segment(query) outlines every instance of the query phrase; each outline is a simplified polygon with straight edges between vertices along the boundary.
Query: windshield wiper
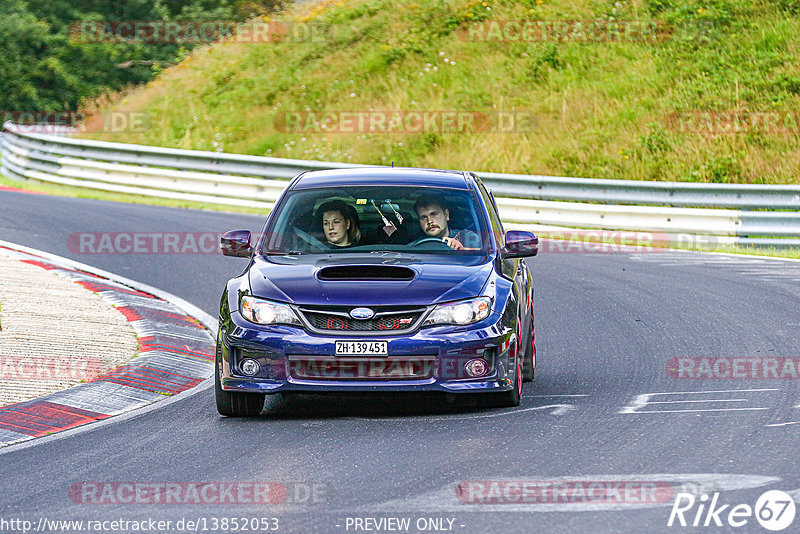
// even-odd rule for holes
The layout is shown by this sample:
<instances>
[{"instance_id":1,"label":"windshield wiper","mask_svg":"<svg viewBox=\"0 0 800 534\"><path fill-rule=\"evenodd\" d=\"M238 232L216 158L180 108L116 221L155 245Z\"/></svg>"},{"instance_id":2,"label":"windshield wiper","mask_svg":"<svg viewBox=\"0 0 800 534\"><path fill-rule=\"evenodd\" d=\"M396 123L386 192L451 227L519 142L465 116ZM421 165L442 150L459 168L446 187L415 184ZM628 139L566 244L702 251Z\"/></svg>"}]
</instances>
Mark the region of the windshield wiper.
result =
<instances>
[{"instance_id":1,"label":"windshield wiper","mask_svg":"<svg viewBox=\"0 0 800 534\"><path fill-rule=\"evenodd\" d=\"M373 250L368 253L372 254L389 255L389 254L396 255L409 255L414 256L415 252L406 251L386 250Z\"/></svg>"},{"instance_id":2,"label":"windshield wiper","mask_svg":"<svg viewBox=\"0 0 800 534\"><path fill-rule=\"evenodd\" d=\"M298 255L302 255L306 254L306 252L298 250L292 250L288 251L271 251L267 252L267 255L290 256Z\"/></svg>"}]
</instances>

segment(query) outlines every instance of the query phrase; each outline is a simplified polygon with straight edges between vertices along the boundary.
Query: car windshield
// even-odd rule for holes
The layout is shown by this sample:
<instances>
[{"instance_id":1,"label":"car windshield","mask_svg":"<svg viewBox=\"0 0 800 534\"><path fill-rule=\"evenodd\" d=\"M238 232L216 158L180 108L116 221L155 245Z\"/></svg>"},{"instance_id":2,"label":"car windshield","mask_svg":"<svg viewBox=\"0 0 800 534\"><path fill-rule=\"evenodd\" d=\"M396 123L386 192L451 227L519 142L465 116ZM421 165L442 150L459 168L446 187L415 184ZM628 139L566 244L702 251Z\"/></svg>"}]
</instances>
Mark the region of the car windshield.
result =
<instances>
[{"instance_id":1,"label":"car windshield","mask_svg":"<svg viewBox=\"0 0 800 534\"><path fill-rule=\"evenodd\" d=\"M468 255L485 254L489 247L488 233L482 210L473 191L433 187L359 186L355 187L334 187L295 191L286 196L271 221L262 249L264 254L321 254L390 251L429 254Z\"/></svg>"}]
</instances>

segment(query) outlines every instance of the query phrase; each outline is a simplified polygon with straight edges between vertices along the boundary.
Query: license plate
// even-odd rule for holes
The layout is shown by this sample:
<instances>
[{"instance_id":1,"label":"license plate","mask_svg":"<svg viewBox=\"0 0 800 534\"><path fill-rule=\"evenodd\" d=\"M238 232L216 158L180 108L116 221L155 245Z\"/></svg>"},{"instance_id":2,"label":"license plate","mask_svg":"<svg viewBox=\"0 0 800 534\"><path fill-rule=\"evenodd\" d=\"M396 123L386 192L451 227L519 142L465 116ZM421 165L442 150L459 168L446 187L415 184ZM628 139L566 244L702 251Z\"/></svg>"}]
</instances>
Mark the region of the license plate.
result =
<instances>
[{"instance_id":1,"label":"license plate","mask_svg":"<svg viewBox=\"0 0 800 534\"><path fill-rule=\"evenodd\" d=\"M385 356L388 354L387 341L335 341L335 353L337 356L342 355L378 355Z\"/></svg>"}]
</instances>

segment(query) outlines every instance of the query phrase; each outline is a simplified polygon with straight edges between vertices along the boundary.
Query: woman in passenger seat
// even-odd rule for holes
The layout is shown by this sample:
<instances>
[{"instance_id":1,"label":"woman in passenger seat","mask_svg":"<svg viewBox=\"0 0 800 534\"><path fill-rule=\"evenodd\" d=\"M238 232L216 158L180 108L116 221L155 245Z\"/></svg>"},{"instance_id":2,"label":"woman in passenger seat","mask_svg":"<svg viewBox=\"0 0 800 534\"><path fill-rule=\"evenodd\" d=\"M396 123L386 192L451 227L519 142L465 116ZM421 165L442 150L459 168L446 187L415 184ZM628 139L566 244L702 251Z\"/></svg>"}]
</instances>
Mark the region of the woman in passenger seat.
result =
<instances>
[{"instance_id":1,"label":"woman in passenger seat","mask_svg":"<svg viewBox=\"0 0 800 534\"><path fill-rule=\"evenodd\" d=\"M332 247L344 248L358 245L361 239L361 235L358 215L356 209L341 200L332 200L322 204L316 212L321 215L322 230L326 239L328 244Z\"/></svg>"}]
</instances>

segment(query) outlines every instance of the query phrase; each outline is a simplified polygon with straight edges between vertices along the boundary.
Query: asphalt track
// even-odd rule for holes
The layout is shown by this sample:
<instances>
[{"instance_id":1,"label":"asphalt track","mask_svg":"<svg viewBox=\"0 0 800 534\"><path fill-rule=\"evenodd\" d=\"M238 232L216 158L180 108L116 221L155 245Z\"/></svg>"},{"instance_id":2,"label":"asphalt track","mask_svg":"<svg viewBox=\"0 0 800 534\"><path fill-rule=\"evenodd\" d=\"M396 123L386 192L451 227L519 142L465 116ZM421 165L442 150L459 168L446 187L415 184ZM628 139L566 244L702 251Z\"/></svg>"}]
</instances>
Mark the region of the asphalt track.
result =
<instances>
[{"instance_id":1,"label":"asphalt track","mask_svg":"<svg viewBox=\"0 0 800 534\"><path fill-rule=\"evenodd\" d=\"M719 491L721 504L753 504L766 489L790 491L800 502L800 380L785 379L675 379L666 372L672 357L800 357L800 263L674 252L655 253L549 253L530 260L536 283L537 349L541 360L535 383L526 385L519 409L483 410L467 405L443 405L438 398L332 397L305 396L271 402L258 419L224 419L217 414L210 389L137 416L31 446L0 451L0 519L98 520L187 519L235 517L278 517L281 532L356 532L354 518L423 518L454 519L450 532L669 532L673 531L766 532L752 517L744 527L669 528L670 502L639 506L631 500L603 505L575 502L482 504L461 502L454 490L463 481L554 481L566 478L583 481L675 481ZM69 250L66 239L74 232L172 232L262 228L263 217L0 192L0 238L74 259L174 293L214 316L224 281L244 268L245 261L216 255L164 254L78 254ZM89 482L285 482L292 490L318 485L317 499L296 496L279 505L91 504L70 497L71 484ZM800 531L800 516L786 532Z\"/></svg>"}]
</instances>

